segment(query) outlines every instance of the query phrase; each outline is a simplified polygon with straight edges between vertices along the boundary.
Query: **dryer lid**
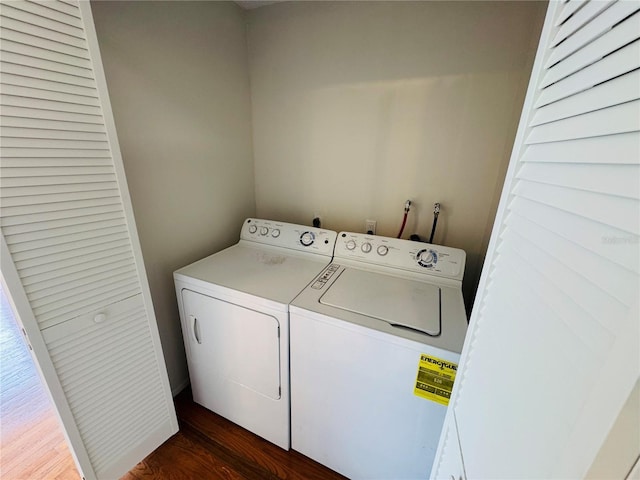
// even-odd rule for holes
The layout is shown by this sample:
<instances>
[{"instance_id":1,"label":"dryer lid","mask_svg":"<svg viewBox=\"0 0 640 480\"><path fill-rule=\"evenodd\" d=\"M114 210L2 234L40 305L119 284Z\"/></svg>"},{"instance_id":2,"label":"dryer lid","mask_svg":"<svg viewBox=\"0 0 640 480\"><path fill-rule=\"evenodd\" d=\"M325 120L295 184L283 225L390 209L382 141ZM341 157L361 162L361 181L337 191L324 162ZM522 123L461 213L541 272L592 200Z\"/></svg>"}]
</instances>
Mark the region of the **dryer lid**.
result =
<instances>
[{"instance_id":1,"label":"dryer lid","mask_svg":"<svg viewBox=\"0 0 640 480\"><path fill-rule=\"evenodd\" d=\"M385 321L393 326L409 328L434 336L440 335L441 331L440 298L440 287L431 284L347 267L320 299L320 303Z\"/></svg>"}]
</instances>

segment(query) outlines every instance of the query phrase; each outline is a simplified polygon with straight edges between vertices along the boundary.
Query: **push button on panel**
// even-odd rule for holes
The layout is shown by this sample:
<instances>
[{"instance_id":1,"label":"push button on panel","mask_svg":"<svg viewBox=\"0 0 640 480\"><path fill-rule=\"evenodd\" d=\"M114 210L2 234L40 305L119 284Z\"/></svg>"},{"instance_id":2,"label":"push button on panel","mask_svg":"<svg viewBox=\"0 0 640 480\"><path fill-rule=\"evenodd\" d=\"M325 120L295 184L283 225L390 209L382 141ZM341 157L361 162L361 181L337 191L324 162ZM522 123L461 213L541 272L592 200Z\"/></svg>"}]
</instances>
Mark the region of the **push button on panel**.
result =
<instances>
[{"instance_id":1,"label":"push button on panel","mask_svg":"<svg viewBox=\"0 0 640 480\"><path fill-rule=\"evenodd\" d=\"M313 283L312 288L316 289L320 289L324 287L328 281L335 273L339 269L339 265L335 264L331 264L325 270L321 277Z\"/></svg>"}]
</instances>

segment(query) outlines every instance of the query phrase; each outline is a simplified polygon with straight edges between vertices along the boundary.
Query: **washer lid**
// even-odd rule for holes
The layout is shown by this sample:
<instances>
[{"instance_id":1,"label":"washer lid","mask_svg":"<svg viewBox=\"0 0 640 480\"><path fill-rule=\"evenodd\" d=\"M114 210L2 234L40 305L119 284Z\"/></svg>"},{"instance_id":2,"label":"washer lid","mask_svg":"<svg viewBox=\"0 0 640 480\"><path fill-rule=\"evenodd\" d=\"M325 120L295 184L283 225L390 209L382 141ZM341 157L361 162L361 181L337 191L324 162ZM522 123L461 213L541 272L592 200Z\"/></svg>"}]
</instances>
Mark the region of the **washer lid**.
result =
<instances>
[{"instance_id":1,"label":"washer lid","mask_svg":"<svg viewBox=\"0 0 640 480\"><path fill-rule=\"evenodd\" d=\"M440 287L431 284L357 269L347 268L342 273L333 283L328 290L320 299L320 303L385 321L393 326L406 327L434 336L440 335L441 331L440 310Z\"/></svg>"}]
</instances>

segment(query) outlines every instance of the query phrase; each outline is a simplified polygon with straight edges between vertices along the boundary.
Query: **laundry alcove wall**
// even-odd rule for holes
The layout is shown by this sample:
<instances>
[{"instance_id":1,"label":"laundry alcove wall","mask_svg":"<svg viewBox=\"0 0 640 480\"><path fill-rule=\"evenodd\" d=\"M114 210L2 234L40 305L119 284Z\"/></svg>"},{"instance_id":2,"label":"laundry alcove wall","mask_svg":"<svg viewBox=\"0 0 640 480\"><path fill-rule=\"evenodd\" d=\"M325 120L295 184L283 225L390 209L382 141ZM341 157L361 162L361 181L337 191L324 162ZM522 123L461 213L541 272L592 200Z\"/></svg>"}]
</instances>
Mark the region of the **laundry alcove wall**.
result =
<instances>
[{"instance_id":1,"label":"laundry alcove wall","mask_svg":"<svg viewBox=\"0 0 640 480\"><path fill-rule=\"evenodd\" d=\"M474 294L518 120L544 15L545 2L284 2L245 11L232 2L95 2L92 6L144 256L173 390L179 389L187 378L171 271L236 242L242 219L252 215L305 224L318 212L326 228L362 231L365 218L377 219L379 234L396 236L406 198L415 201L405 233L429 234L433 201L443 202L436 242L467 250L468 264L464 286L468 308Z\"/></svg>"}]
</instances>

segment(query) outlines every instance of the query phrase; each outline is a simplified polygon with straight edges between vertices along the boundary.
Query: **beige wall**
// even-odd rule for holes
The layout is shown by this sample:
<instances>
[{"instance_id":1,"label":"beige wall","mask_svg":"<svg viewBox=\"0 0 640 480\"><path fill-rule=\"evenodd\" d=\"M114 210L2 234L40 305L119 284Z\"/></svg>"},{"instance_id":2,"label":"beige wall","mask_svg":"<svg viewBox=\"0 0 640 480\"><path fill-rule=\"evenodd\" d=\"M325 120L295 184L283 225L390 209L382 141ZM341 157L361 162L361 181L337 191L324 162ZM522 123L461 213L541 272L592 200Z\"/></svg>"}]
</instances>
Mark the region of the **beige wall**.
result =
<instances>
[{"instance_id":1,"label":"beige wall","mask_svg":"<svg viewBox=\"0 0 640 480\"><path fill-rule=\"evenodd\" d=\"M235 4L228 2L94 2L92 8L125 168L172 389L178 389L188 378L172 276L173 270L237 242L242 219L255 213L249 86L244 12Z\"/></svg>"},{"instance_id":2,"label":"beige wall","mask_svg":"<svg viewBox=\"0 0 640 480\"><path fill-rule=\"evenodd\" d=\"M316 213L321 214L326 229L363 231L365 219L378 220L378 235L397 236L406 198L415 202L403 237L415 232L426 238L431 230L433 202L441 202L442 208L435 242L467 250L468 258L464 289L468 306L475 292L515 134L546 7L544 2L287 2L250 11L248 37L252 100L257 216L308 224Z\"/></svg>"}]
</instances>

